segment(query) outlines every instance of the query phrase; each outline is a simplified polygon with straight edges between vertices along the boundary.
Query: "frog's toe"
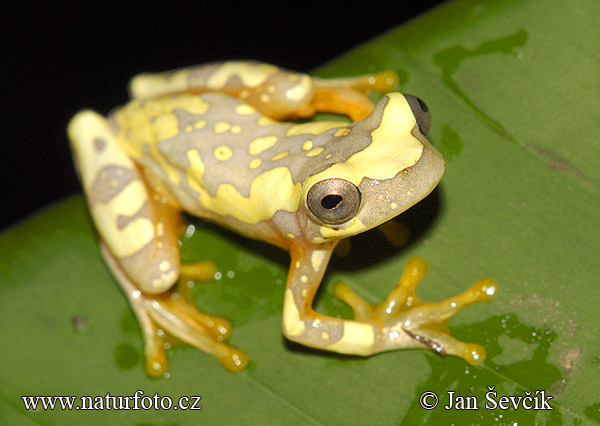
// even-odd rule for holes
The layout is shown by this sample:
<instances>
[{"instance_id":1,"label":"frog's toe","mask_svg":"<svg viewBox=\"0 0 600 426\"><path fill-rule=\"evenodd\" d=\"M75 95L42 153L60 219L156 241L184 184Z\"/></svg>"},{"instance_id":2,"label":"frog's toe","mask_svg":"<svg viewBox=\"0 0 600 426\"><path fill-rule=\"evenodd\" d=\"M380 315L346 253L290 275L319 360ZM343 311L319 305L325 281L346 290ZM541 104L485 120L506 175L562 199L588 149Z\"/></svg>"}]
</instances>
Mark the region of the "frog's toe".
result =
<instances>
[{"instance_id":1,"label":"frog's toe","mask_svg":"<svg viewBox=\"0 0 600 426\"><path fill-rule=\"evenodd\" d=\"M345 282L338 282L334 290L334 293L337 298L343 301L353 309L354 313L354 317L356 321L366 321L371 318L373 305L368 303L354 292Z\"/></svg>"},{"instance_id":2,"label":"frog's toe","mask_svg":"<svg viewBox=\"0 0 600 426\"><path fill-rule=\"evenodd\" d=\"M207 281L213 278L217 271L217 267L215 263L209 260L199 261L200 262L188 263L182 264L180 268L180 281Z\"/></svg>"}]
</instances>

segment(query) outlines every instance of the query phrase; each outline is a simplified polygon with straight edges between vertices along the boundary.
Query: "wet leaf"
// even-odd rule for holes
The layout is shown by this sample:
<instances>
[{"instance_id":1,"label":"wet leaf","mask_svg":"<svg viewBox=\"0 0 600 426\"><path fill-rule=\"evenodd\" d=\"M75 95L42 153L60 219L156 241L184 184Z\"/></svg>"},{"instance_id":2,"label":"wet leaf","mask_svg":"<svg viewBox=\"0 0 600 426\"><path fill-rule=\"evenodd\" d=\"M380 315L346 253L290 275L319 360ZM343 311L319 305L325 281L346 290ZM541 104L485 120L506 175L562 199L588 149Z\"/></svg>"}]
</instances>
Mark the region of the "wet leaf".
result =
<instances>
[{"instance_id":1,"label":"wet leaf","mask_svg":"<svg viewBox=\"0 0 600 426\"><path fill-rule=\"evenodd\" d=\"M62 201L0 236L0 300L2 347L0 376L0 424L111 424L124 422L155 425L208 423L333 424L577 424L598 422L600 357L597 340L600 263L596 261L600 244L600 72L600 46L596 41L599 7L595 2L453 1L337 59L317 72L323 76L341 76L394 68L402 77L401 90L423 98L433 113L432 142L444 152L449 165L441 185L430 197L397 219L408 232L408 244L394 248L376 231L354 238L348 256L333 259L316 307L324 314L350 316L350 309L332 296L333 284L341 278L371 303L380 301L390 292L410 255L420 255L429 261L430 271L417 290L424 300L439 300L461 292L484 274L497 278L501 290L497 300L468 308L451 321L451 330L461 339L485 344L489 357L481 367L472 367L454 357L442 358L424 351L399 351L362 359L313 351L284 341L280 329L287 256L276 249L197 222L197 232L183 243L183 260L213 259L219 266L220 278L197 286L192 292L202 309L231 318L235 327L230 342L248 352L253 364L241 374L228 373L213 359L191 348L178 346L170 350L170 377L152 381L143 372L141 333L122 294L100 259L95 234L81 196ZM24 410L21 395L132 396L139 389L147 396L202 396L202 411ZM498 395L523 396L540 391L551 397L552 410L486 409L486 393L492 388ZM478 405L479 410L444 409L450 392ZM429 412L418 403L425 392L437 393L440 405Z\"/></svg>"}]
</instances>

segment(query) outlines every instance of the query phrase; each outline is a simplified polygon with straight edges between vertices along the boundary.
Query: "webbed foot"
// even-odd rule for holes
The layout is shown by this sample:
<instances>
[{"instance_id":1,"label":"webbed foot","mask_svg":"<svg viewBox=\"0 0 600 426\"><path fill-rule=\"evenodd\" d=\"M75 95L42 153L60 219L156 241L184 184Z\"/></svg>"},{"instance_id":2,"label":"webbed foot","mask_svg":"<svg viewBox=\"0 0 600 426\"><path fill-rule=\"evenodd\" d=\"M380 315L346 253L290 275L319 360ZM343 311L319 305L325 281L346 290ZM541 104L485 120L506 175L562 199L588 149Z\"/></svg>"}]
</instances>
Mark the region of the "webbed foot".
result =
<instances>
[{"instance_id":1,"label":"webbed foot","mask_svg":"<svg viewBox=\"0 0 600 426\"><path fill-rule=\"evenodd\" d=\"M138 294L138 303L132 304L144 329L146 351L146 368L149 375L154 376L161 376L168 368L168 361L166 355L164 337L166 333L215 357L230 371L239 371L247 367L248 357L244 352L228 345L223 341L231 334L232 327L230 322L224 318L207 314L198 310L195 306L184 299L177 291L165 294L157 295Z\"/></svg>"},{"instance_id":2,"label":"webbed foot","mask_svg":"<svg viewBox=\"0 0 600 426\"><path fill-rule=\"evenodd\" d=\"M356 321L374 324L380 331L378 340L375 344L374 353L397 349L422 347L431 349L442 355L452 355L459 356L472 365L478 365L483 362L486 356L485 348L477 344L460 342L450 335L447 325L450 318L464 307L479 302L491 300L495 297L497 290L496 282L490 277L482 278L466 291L454 297L436 303L425 303L415 296L415 288L429 268L422 258L413 257L408 262L397 286L383 303L374 305L368 303L355 293L345 283L339 283L335 289L336 296L352 307Z\"/></svg>"},{"instance_id":3,"label":"webbed foot","mask_svg":"<svg viewBox=\"0 0 600 426\"><path fill-rule=\"evenodd\" d=\"M229 320L202 312L195 307L184 295L185 286L158 294L152 294L141 291L124 273L105 245L101 244L102 254L123 289L138 320L144 337L146 368L148 374L153 377L159 377L168 370L165 336L169 335L215 357L230 371L240 371L248 365L248 357L244 352L224 343L231 333L232 326ZM180 285L192 280L201 279L205 280L213 276L216 270L214 263L207 261L181 265Z\"/></svg>"}]
</instances>

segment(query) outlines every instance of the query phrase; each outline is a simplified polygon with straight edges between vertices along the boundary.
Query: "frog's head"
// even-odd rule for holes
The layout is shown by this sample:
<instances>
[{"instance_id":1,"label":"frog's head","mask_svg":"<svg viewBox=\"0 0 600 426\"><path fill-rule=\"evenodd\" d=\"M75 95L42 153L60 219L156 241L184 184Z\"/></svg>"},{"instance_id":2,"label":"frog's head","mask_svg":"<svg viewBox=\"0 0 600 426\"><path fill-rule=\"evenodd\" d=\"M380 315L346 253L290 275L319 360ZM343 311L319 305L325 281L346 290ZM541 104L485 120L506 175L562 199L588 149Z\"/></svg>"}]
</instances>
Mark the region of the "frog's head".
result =
<instances>
[{"instance_id":1,"label":"frog's head","mask_svg":"<svg viewBox=\"0 0 600 426\"><path fill-rule=\"evenodd\" d=\"M336 160L311 172L304 182L302 192L302 202L313 226L307 227L307 236L315 243L347 237L370 229L393 218L427 196L439 182L443 174L445 166L442 156L425 138L430 126L430 114L425 104L415 96L390 93L383 98L368 117L349 126L350 131L337 144L339 153L330 158Z\"/></svg>"}]
</instances>

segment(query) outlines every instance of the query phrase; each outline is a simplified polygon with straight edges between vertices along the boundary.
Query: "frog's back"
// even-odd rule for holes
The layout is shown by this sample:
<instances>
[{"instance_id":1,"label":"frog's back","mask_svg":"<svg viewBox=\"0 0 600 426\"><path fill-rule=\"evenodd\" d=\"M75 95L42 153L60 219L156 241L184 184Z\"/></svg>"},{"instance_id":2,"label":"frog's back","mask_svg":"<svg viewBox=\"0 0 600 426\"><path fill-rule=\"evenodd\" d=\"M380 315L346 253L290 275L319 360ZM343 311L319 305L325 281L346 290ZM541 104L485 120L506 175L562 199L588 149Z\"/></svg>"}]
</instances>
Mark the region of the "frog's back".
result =
<instances>
[{"instance_id":1,"label":"frog's back","mask_svg":"<svg viewBox=\"0 0 600 426\"><path fill-rule=\"evenodd\" d=\"M157 170L175 185L191 178L212 196L216 196L219 186L229 184L245 197L250 195L251 184L262 174L277 168L285 168L291 175L293 181L298 182L300 168L307 162L318 161L323 151L323 145L339 130L343 127L344 123L318 123L305 126L278 122L262 115L251 106L238 99L220 93L184 94L141 101L135 100L114 112L112 118L120 139L134 160L143 165ZM188 181L186 187L193 191L193 184Z\"/></svg>"}]
</instances>

